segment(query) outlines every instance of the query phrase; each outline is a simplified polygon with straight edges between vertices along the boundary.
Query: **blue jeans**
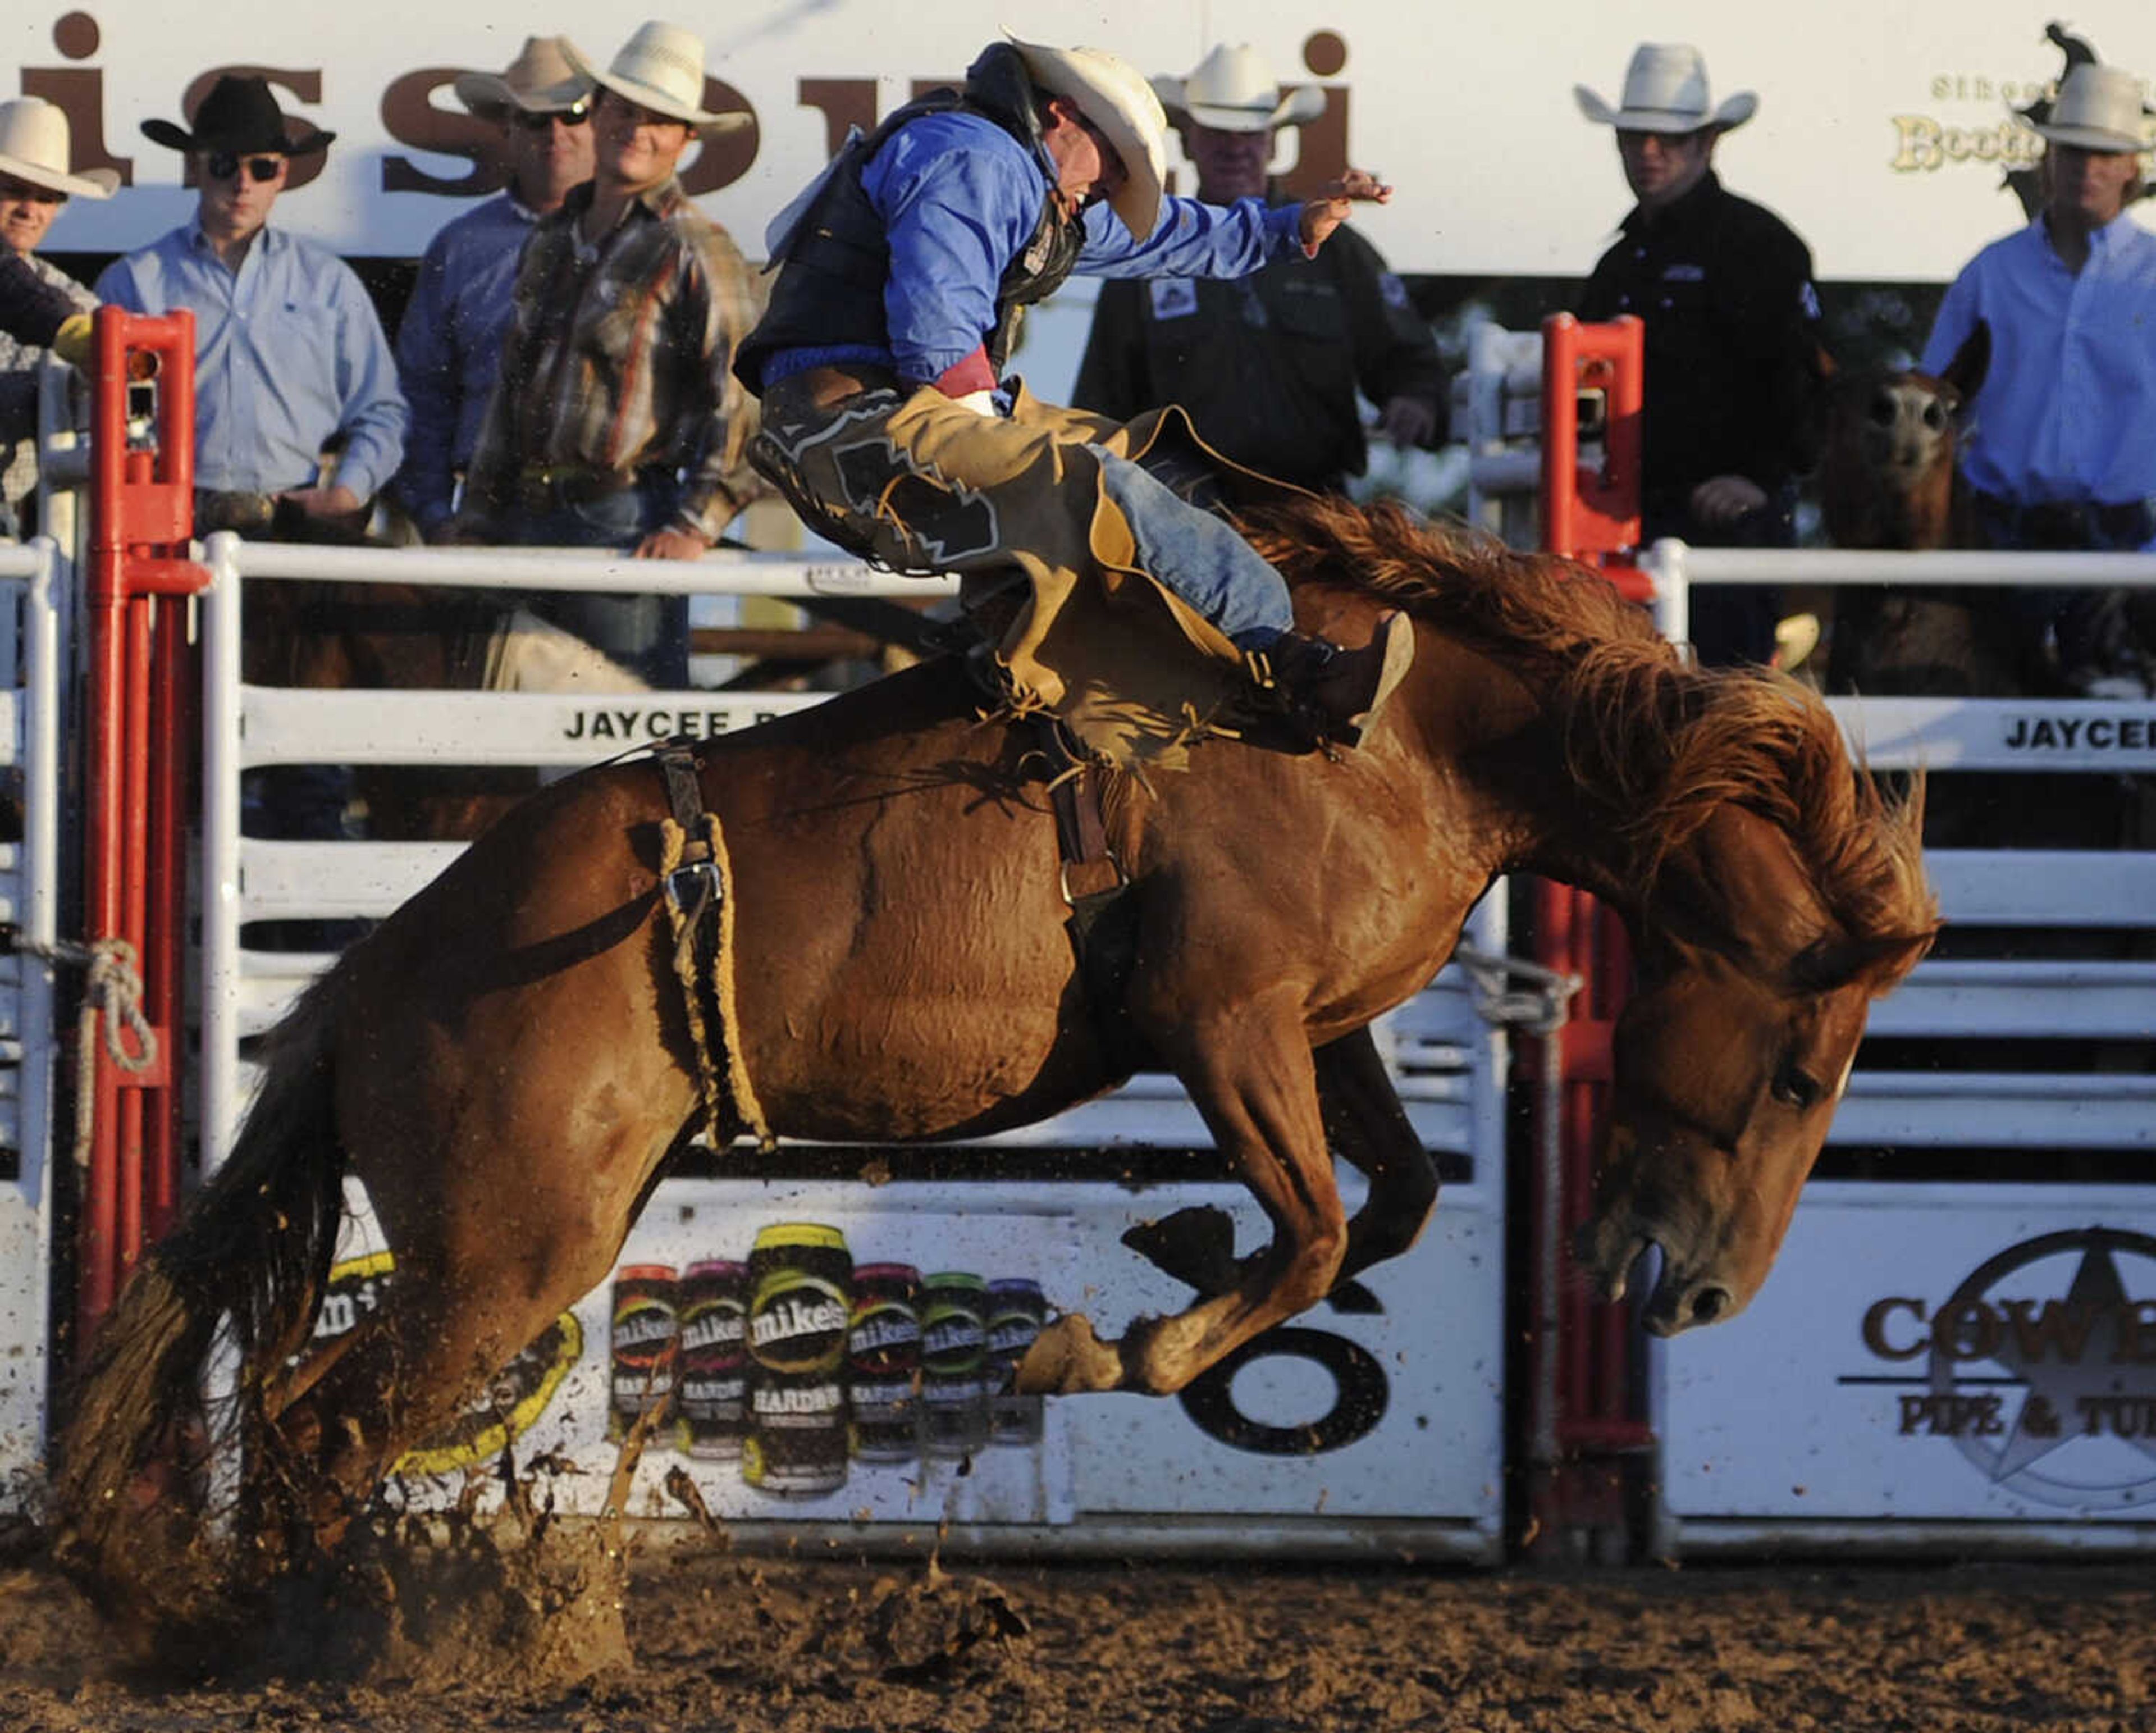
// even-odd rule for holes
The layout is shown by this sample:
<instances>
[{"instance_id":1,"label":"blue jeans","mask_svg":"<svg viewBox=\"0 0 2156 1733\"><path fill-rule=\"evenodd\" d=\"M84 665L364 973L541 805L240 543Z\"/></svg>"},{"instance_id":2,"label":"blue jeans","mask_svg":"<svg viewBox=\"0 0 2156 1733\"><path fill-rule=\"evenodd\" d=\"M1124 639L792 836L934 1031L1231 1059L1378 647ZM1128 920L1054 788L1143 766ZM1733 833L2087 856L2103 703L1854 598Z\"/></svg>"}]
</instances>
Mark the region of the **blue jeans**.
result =
<instances>
[{"instance_id":1,"label":"blue jeans","mask_svg":"<svg viewBox=\"0 0 2156 1733\"><path fill-rule=\"evenodd\" d=\"M1089 447L1101 463L1102 486L1130 523L1142 566L1174 594L1220 630L1240 650L1264 649L1292 625L1292 608L1284 579L1221 518L1185 501L1141 465L1094 445Z\"/></svg>"},{"instance_id":2,"label":"blue jeans","mask_svg":"<svg viewBox=\"0 0 2156 1733\"><path fill-rule=\"evenodd\" d=\"M592 645L659 690L678 690L688 685L689 624L686 597L545 591L530 603L535 613ZM671 477L646 475L635 488L579 504L564 505L515 522L512 538L520 545L603 548L631 551L649 534L673 522L680 495Z\"/></svg>"}]
</instances>

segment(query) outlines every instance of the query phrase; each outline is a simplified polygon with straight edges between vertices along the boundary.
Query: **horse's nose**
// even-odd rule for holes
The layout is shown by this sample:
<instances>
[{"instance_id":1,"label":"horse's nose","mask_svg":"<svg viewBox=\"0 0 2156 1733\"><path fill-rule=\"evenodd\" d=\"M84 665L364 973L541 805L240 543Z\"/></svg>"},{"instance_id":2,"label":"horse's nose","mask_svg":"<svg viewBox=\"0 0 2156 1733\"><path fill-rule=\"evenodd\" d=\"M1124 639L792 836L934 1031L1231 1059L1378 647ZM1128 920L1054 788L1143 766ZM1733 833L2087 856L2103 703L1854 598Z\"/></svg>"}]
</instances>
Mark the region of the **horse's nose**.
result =
<instances>
[{"instance_id":1,"label":"horse's nose","mask_svg":"<svg viewBox=\"0 0 2156 1733\"><path fill-rule=\"evenodd\" d=\"M1694 1292L1689 1298L1690 1325L1711 1324L1733 1308L1733 1297L1728 1289L1717 1284L1707 1284Z\"/></svg>"}]
</instances>

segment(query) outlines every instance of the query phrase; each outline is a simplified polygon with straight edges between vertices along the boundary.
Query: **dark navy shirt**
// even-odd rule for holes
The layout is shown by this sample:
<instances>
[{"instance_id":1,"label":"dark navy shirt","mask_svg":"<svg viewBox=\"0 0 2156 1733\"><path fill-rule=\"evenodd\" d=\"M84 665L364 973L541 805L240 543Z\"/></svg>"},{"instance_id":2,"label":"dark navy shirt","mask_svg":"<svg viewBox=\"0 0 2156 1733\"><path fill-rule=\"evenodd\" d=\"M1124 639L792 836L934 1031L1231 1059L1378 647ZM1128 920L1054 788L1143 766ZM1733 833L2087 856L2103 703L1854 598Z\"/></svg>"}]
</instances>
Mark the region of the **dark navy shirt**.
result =
<instances>
[{"instance_id":1,"label":"dark navy shirt","mask_svg":"<svg viewBox=\"0 0 2156 1733\"><path fill-rule=\"evenodd\" d=\"M1811 465L1804 410L1816 384L1820 321L1809 249L1785 223L1763 207L1728 193L1711 171L1686 194L1651 215L1636 208L1625 219L1620 239L1599 260L1579 301L1578 316L1596 321L1632 312L1645 321L1643 501L1650 521L1682 516L1684 498L1701 482L1727 473L1747 476L1771 495Z\"/></svg>"}]
</instances>

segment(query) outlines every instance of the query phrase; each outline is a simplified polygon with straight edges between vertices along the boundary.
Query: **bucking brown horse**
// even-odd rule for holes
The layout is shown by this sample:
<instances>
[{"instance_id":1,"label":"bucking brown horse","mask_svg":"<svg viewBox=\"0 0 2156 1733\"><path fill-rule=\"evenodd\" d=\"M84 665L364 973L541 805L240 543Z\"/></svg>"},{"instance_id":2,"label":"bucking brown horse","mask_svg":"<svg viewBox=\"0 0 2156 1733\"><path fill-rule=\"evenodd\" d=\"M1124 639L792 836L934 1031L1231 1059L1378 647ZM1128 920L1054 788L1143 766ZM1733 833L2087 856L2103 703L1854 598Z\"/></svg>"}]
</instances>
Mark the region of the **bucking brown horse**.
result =
<instances>
[{"instance_id":1,"label":"bucking brown horse","mask_svg":"<svg viewBox=\"0 0 2156 1733\"><path fill-rule=\"evenodd\" d=\"M1779 676L1690 668L1597 576L1382 509L1304 501L1253 524L1255 543L1290 580L1301 629L1359 644L1386 608L1414 617L1417 657L1358 751L1298 753L1249 738L1206 740L1185 773L1114 779L1106 822L1127 885L1135 950L1117 1006L1092 1005L1068 934L1054 818L1019 731L982 715L952 661L928 663L743 734L698 743L701 789L730 859L732 1004L724 1036L771 1129L793 1139L875 1143L972 1137L1040 1118L1119 1083L1132 1062L1103 1031L1111 1009L1187 1087L1216 1141L1270 1215L1276 1238L1185 1310L1104 1341L1075 1313L1051 1324L1019 1372L1021 1389L1169 1392L1418 1235L1436 1190L1364 1029L1430 981L1495 877L1530 870L1586 887L1623 912L1635 938L1640 980L1616 1031L1614 1101L1585 1267L1613 1294L1650 1243L1663 1254L1645 1318L1661 1334L1733 1315L1764 1279L1848 1076L1871 1003L1915 964L1936 927L1917 848L1919 791L1891 799L1856 768L1817 697ZM536 795L338 962L281 1028L264 1090L234 1153L138 1271L99 1335L64 1453L59 1491L75 1556L110 1589L146 1581L182 1528L135 1490L191 1411L222 1319L240 1358L238 1402L253 1511L291 1507L325 1540L403 1451L452 1415L470 1391L608 1274L661 1165L704 1115L660 872L665 783L647 760L588 770ZM322 1290L347 1170L364 1180L399 1271L382 1307L300 1372L292 1367ZM1342 1154L1373 1174L1368 1206L1348 1219L1334 1180L1325 1118Z\"/></svg>"}]
</instances>

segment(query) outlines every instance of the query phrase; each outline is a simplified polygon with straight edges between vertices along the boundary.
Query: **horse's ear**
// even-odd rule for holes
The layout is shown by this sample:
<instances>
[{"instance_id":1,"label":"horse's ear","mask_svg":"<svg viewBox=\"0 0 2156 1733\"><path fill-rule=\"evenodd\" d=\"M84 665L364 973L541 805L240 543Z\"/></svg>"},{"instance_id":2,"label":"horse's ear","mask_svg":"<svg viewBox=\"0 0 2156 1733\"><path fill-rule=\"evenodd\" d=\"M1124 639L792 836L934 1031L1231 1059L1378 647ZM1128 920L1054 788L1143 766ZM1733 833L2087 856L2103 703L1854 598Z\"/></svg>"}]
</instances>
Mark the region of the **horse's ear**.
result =
<instances>
[{"instance_id":1,"label":"horse's ear","mask_svg":"<svg viewBox=\"0 0 2156 1733\"><path fill-rule=\"evenodd\" d=\"M1802 991L1829 992L1861 980L1870 984L1874 997L1883 994L1908 974L1930 949L1939 929L1934 927L1920 931L1876 938L1823 939L1803 950L1791 963L1789 970L1794 984Z\"/></svg>"},{"instance_id":2,"label":"horse's ear","mask_svg":"<svg viewBox=\"0 0 2156 1733\"><path fill-rule=\"evenodd\" d=\"M1940 378L1957 393L1963 405L1972 402L1979 390L1988 373L1993 342L1988 321L1979 319L1955 352Z\"/></svg>"}]
</instances>

